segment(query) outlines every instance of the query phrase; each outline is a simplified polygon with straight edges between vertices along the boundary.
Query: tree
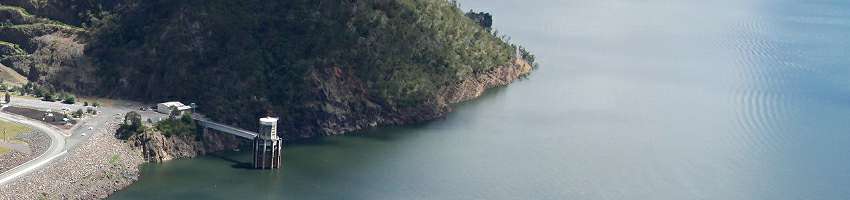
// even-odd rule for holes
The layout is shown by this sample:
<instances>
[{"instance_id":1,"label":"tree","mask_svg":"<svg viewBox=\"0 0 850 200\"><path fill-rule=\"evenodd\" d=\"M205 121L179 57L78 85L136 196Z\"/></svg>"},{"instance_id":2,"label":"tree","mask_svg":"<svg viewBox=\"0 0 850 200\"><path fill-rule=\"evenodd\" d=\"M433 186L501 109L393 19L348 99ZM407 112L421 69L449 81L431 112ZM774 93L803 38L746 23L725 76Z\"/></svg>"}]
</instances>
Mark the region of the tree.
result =
<instances>
[{"instance_id":1,"label":"tree","mask_svg":"<svg viewBox=\"0 0 850 200\"><path fill-rule=\"evenodd\" d=\"M9 92L7 91L5 94L5 101L7 104L10 103L11 99L11 96Z\"/></svg>"},{"instance_id":2,"label":"tree","mask_svg":"<svg viewBox=\"0 0 850 200\"><path fill-rule=\"evenodd\" d=\"M76 118L81 118L83 115L84 114L82 109L79 109L73 113L72 114L73 117Z\"/></svg>"},{"instance_id":3,"label":"tree","mask_svg":"<svg viewBox=\"0 0 850 200\"><path fill-rule=\"evenodd\" d=\"M74 104L76 99L75 100L75 96L71 95L66 95L62 102L62 103L69 104Z\"/></svg>"},{"instance_id":4,"label":"tree","mask_svg":"<svg viewBox=\"0 0 850 200\"><path fill-rule=\"evenodd\" d=\"M94 101L91 105L94 107L98 107L101 105L99 103L95 101L95 103Z\"/></svg>"},{"instance_id":5,"label":"tree","mask_svg":"<svg viewBox=\"0 0 850 200\"><path fill-rule=\"evenodd\" d=\"M468 11L465 15L483 27L487 30L491 30L493 21L492 16L491 14L484 12L479 12L477 13L472 10Z\"/></svg>"},{"instance_id":6,"label":"tree","mask_svg":"<svg viewBox=\"0 0 850 200\"><path fill-rule=\"evenodd\" d=\"M164 135L168 136L177 135L188 135L197 132L197 125L190 115L192 114L184 113L178 117L178 116L169 117L168 119L158 122L157 121L156 128L161 131L162 131Z\"/></svg>"},{"instance_id":7,"label":"tree","mask_svg":"<svg viewBox=\"0 0 850 200\"><path fill-rule=\"evenodd\" d=\"M44 95L43 93L43 97L42 100L44 101L48 101L52 102L55 101L54 96L53 98L54 94L50 93L45 93Z\"/></svg>"},{"instance_id":8,"label":"tree","mask_svg":"<svg viewBox=\"0 0 850 200\"><path fill-rule=\"evenodd\" d=\"M33 81L38 81L40 76L39 77L39 72L37 68L34 66L30 66L30 70L29 68L27 79L32 82Z\"/></svg>"},{"instance_id":9,"label":"tree","mask_svg":"<svg viewBox=\"0 0 850 200\"><path fill-rule=\"evenodd\" d=\"M84 101L84 106L89 106L89 103L86 101Z\"/></svg>"},{"instance_id":10,"label":"tree","mask_svg":"<svg viewBox=\"0 0 850 200\"><path fill-rule=\"evenodd\" d=\"M124 122L116 133L116 136L121 139L127 139L131 136L138 134L143 133L145 129L142 123L142 116L134 111L126 113L125 117Z\"/></svg>"},{"instance_id":11,"label":"tree","mask_svg":"<svg viewBox=\"0 0 850 200\"><path fill-rule=\"evenodd\" d=\"M142 126L142 118L140 114L134 111L131 111L126 114L123 127L124 126L131 130L139 130Z\"/></svg>"}]
</instances>

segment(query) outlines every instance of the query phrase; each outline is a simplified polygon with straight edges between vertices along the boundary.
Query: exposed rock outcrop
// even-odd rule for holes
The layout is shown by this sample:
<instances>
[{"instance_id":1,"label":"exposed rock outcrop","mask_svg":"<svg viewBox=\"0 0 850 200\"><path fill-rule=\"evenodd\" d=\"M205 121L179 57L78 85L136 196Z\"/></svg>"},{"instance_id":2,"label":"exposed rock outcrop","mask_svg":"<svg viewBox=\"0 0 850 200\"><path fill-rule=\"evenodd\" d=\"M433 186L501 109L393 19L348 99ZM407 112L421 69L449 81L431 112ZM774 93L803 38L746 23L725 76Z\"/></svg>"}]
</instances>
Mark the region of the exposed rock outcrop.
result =
<instances>
[{"instance_id":1,"label":"exposed rock outcrop","mask_svg":"<svg viewBox=\"0 0 850 200\"><path fill-rule=\"evenodd\" d=\"M191 158L213 152L237 148L240 143L240 139L234 136L221 134L212 132L205 134L200 138L196 135L180 135L168 136L164 135L160 132L147 129L145 133L131 136L128 140L131 145L139 149L147 162L162 162L176 159L187 158Z\"/></svg>"},{"instance_id":2,"label":"exposed rock outcrop","mask_svg":"<svg viewBox=\"0 0 850 200\"><path fill-rule=\"evenodd\" d=\"M316 133L339 134L360 130L369 127L417 123L442 117L452 110L450 105L474 99L480 96L488 89L507 85L531 72L533 66L524 60L516 59L509 65L495 67L490 70L473 74L459 82L445 87L439 93L436 98L427 100L422 104L414 107L404 108L399 108L388 106L379 99L370 98L363 81L350 73L337 68L330 68L326 70L310 73L310 79L317 85L316 96L320 97L319 102L313 102L309 105L315 108L318 120L316 122L321 130L302 130L296 132L309 133ZM314 135L303 135L300 137L309 137Z\"/></svg>"},{"instance_id":3,"label":"exposed rock outcrop","mask_svg":"<svg viewBox=\"0 0 850 200\"><path fill-rule=\"evenodd\" d=\"M469 77L458 83L448 86L441 91L441 95L419 106L402 110L391 107L384 107L378 100L370 99L365 89L364 83L351 74L337 68L311 73L310 77L319 88L316 95L321 97L321 103L315 102L307 102L318 111L314 113L322 120L316 122L322 129L316 131L334 134L341 134L376 126L410 124L439 118L451 111L451 104L458 103L474 99L481 95L488 89L507 85L532 71L532 65L522 60L515 60L509 65L496 67L488 71L479 73ZM229 135L212 132L201 134L202 138L193 134L166 136L159 132L149 128L142 134L134 135L128 139L132 145L140 149L146 160L150 162L162 162L175 159L194 157L212 152L237 148L241 142L239 138ZM302 137L310 137L310 134Z\"/></svg>"}]
</instances>

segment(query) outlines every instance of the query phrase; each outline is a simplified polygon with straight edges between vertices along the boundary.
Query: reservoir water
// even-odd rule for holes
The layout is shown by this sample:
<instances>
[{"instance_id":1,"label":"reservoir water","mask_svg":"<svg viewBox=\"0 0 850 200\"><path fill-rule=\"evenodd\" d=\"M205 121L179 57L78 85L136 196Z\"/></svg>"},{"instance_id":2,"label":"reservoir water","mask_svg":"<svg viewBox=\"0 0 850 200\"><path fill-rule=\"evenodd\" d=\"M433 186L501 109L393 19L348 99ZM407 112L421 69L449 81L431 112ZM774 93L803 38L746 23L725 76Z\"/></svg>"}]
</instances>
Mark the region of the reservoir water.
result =
<instances>
[{"instance_id":1,"label":"reservoir water","mask_svg":"<svg viewBox=\"0 0 850 200\"><path fill-rule=\"evenodd\" d=\"M460 0L462 8L493 12L497 29L535 52L542 67L528 79L490 92L482 98L459 106L445 119L419 125L378 129L345 136L329 137L285 146L283 170L275 171L246 170L234 166L250 160L248 152L232 152L199 158L143 166L141 180L110 199L594 199L684 199L753 200L811 199L830 200L850 199L850 0Z\"/></svg>"}]
</instances>

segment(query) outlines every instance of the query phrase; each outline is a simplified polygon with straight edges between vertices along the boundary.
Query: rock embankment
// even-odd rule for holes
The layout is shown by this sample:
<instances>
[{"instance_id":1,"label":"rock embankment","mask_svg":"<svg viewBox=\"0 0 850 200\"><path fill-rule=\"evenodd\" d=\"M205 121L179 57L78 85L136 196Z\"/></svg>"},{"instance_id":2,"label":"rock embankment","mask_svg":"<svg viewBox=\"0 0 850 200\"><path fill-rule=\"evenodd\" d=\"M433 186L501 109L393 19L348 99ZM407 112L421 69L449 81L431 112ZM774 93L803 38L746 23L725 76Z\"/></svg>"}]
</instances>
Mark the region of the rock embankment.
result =
<instances>
[{"instance_id":1,"label":"rock embankment","mask_svg":"<svg viewBox=\"0 0 850 200\"><path fill-rule=\"evenodd\" d=\"M166 136L157 131L148 130L144 133L130 137L127 142L139 150L146 161L158 163L175 159L188 158L192 158L209 153L224 150L237 148L240 143L240 139L233 136L210 132L204 135L201 139L196 135L182 135Z\"/></svg>"},{"instance_id":2,"label":"rock embankment","mask_svg":"<svg viewBox=\"0 0 850 200\"><path fill-rule=\"evenodd\" d=\"M341 134L361 130L368 127L400 125L423 122L443 117L452 110L450 105L474 99L480 96L488 89L507 85L529 74L533 69L532 65L523 59L514 59L511 63L485 71L474 73L456 83L448 85L439 90L436 96L417 106L399 108L385 105L377 99L368 96L366 90L366 83L349 72L338 69L314 72L310 75L310 79L316 84L318 89L313 96L323 97L320 102L311 102L307 104L316 104L317 110L314 114L319 118L316 122L319 129L308 129L295 131L306 134L299 135L294 139L314 137L314 133L320 133L328 135ZM294 126L291 124L281 124L285 126Z\"/></svg>"},{"instance_id":3,"label":"rock embankment","mask_svg":"<svg viewBox=\"0 0 850 200\"><path fill-rule=\"evenodd\" d=\"M516 59L509 65L496 67L488 71L476 74L452 86L448 87L442 91L441 101L450 104L460 103L466 101L472 100L479 97L488 89L498 87L505 86L529 74L533 69L532 65L526 61L521 59Z\"/></svg>"},{"instance_id":4,"label":"rock embankment","mask_svg":"<svg viewBox=\"0 0 850 200\"><path fill-rule=\"evenodd\" d=\"M0 192L0 199L101 199L127 186L138 179L139 171L138 166L144 162L140 152L133 149L123 141L116 139L113 135L118 126L120 119L108 123L106 127L96 131L91 139L70 151L63 157L41 168L6 185L0 187L0 191L16 191L14 192Z\"/></svg>"},{"instance_id":5,"label":"rock embankment","mask_svg":"<svg viewBox=\"0 0 850 200\"><path fill-rule=\"evenodd\" d=\"M2 173L37 157L46 151L50 144L50 141L48 137L42 133L35 131L32 132L18 135L17 139L26 143L29 148L29 152L23 152L13 151L3 155L0 155L0 173Z\"/></svg>"}]
</instances>

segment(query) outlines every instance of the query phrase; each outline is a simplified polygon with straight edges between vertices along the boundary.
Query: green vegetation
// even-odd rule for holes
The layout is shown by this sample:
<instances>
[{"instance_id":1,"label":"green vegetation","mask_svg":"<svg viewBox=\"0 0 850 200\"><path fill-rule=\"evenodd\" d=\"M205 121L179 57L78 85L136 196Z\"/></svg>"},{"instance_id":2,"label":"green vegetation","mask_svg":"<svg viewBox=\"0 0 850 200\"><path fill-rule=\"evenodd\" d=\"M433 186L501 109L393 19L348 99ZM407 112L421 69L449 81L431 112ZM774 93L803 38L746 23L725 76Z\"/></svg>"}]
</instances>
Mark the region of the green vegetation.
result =
<instances>
[{"instance_id":1,"label":"green vegetation","mask_svg":"<svg viewBox=\"0 0 850 200\"><path fill-rule=\"evenodd\" d=\"M471 10L464 15L468 17L477 23L481 26L488 30L488 31L492 29L493 21L492 15L488 13L482 12L477 12L477 13L472 10Z\"/></svg>"},{"instance_id":2,"label":"green vegetation","mask_svg":"<svg viewBox=\"0 0 850 200\"><path fill-rule=\"evenodd\" d=\"M35 24L24 24L0 25L0 40L5 41L19 45L24 50L28 52L32 52L36 51L38 47L33 39L37 37L53 34L70 35L76 35L82 33L84 30L80 28L62 24L44 23L37 23Z\"/></svg>"},{"instance_id":3,"label":"green vegetation","mask_svg":"<svg viewBox=\"0 0 850 200\"><path fill-rule=\"evenodd\" d=\"M76 100L76 97L72 94L63 92L61 93L60 94L59 99L62 100L62 103L67 104L75 104Z\"/></svg>"},{"instance_id":4,"label":"green vegetation","mask_svg":"<svg viewBox=\"0 0 850 200\"><path fill-rule=\"evenodd\" d=\"M29 132L32 130L29 127L19 124L2 120L0 120L0 139L5 140L15 140L18 134ZM4 133L5 130L5 135Z\"/></svg>"},{"instance_id":5,"label":"green vegetation","mask_svg":"<svg viewBox=\"0 0 850 200\"><path fill-rule=\"evenodd\" d=\"M0 58L4 58L10 56L27 54L26 53L19 45L13 43L2 41L0 41Z\"/></svg>"},{"instance_id":6,"label":"green vegetation","mask_svg":"<svg viewBox=\"0 0 850 200\"><path fill-rule=\"evenodd\" d=\"M72 113L72 117L77 118L79 119L80 117L81 119L84 114L83 110L81 109L79 109L77 110L76 111Z\"/></svg>"},{"instance_id":7,"label":"green vegetation","mask_svg":"<svg viewBox=\"0 0 850 200\"><path fill-rule=\"evenodd\" d=\"M44 101L49 101L53 102L56 101L60 101L66 104L76 104L76 96L70 93L62 91L58 92L52 87L48 85L44 86L40 84L34 84L30 82L15 90L18 91L21 96L27 96L27 95L35 97L40 98Z\"/></svg>"},{"instance_id":8,"label":"green vegetation","mask_svg":"<svg viewBox=\"0 0 850 200\"><path fill-rule=\"evenodd\" d=\"M23 8L5 5L0 5L0 16L5 17L3 23L12 24L33 24L37 23L54 24L58 24L62 25L63 23L44 18L37 17L31 14L24 9Z\"/></svg>"},{"instance_id":9,"label":"green vegetation","mask_svg":"<svg viewBox=\"0 0 850 200\"><path fill-rule=\"evenodd\" d=\"M202 1L144 0L93 0L81 1L59 0L15 3L5 11L21 18L18 22L0 25L0 40L20 45L22 50L32 53L0 58L0 62L27 76L32 83L20 88L18 92L50 100L72 102L78 99L61 96L63 90L82 95L115 97L154 102L173 99L200 103L201 112L218 121L256 128L256 116L269 114L282 117L282 132L303 137L329 133L326 121L349 119L384 117L407 121L423 120L445 110L444 96L447 89L468 78L511 63L519 50L521 58L534 59L525 49L509 43L492 28L493 16L486 12L463 11L451 0L363 0L359 1L311 0L266 1L262 0L206 0ZM169 134L188 133L180 116L157 124L157 129ZM404 113L422 112L422 117L404 117Z\"/></svg>"},{"instance_id":10,"label":"green vegetation","mask_svg":"<svg viewBox=\"0 0 850 200\"><path fill-rule=\"evenodd\" d=\"M155 128L160 131L166 136L183 135L189 135L197 133L197 126L195 122L189 114L184 114L178 117L173 116L159 122L155 123Z\"/></svg>"},{"instance_id":11,"label":"green vegetation","mask_svg":"<svg viewBox=\"0 0 850 200\"><path fill-rule=\"evenodd\" d=\"M75 26L83 26L91 20L92 16L97 16L104 11L110 9L124 0L0 0L0 4L5 4L2 9L9 14L32 16L38 16L38 18L48 18L52 21L68 24ZM4 16L1 11L0 16Z\"/></svg>"},{"instance_id":12,"label":"green vegetation","mask_svg":"<svg viewBox=\"0 0 850 200\"><path fill-rule=\"evenodd\" d=\"M90 27L91 39L86 53L93 58L99 83L93 88L100 88L97 92L135 99L158 101L165 99L181 99L206 105L201 111L216 119L255 127L255 117L267 113L278 114L297 126L310 126L322 116L315 114L329 111L318 105L328 100L320 95L322 90L352 90L358 96L340 97L356 110L363 111L374 103L388 110L420 109L424 106L437 106L433 102L444 88L474 74L509 64L517 48L468 17L456 5L444 0L376 0L354 1L319 0L265 1L257 0L233 1L226 0L186 1L151 0L135 2L132 6L117 10ZM328 78L340 80L347 89L321 88ZM320 74L332 74L319 79Z\"/></svg>"},{"instance_id":13,"label":"green vegetation","mask_svg":"<svg viewBox=\"0 0 850 200\"><path fill-rule=\"evenodd\" d=\"M166 136L182 136L195 134L197 130L197 125L188 113L180 116L172 116L167 119L158 122L153 125L153 129L160 132ZM132 136L144 133L150 129L143 124L141 115L133 111L132 111L125 114L125 119L116 134L117 138L124 139L126 140Z\"/></svg>"},{"instance_id":14,"label":"green vegetation","mask_svg":"<svg viewBox=\"0 0 850 200\"><path fill-rule=\"evenodd\" d=\"M110 158L108 162L110 165L115 166L119 165L120 163L120 156L116 154L113 154Z\"/></svg>"},{"instance_id":15,"label":"green vegetation","mask_svg":"<svg viewBox=\"0 0 850 200\"><path fill-rule=\"evenodd\" d=\"M142 124L142 119L141 115L136 112L130 112L126 113L124 121L116 132L116 136L117 138L126 140L132 136L144 133L145 131L145 127L143 123Z\"/></svg>"},{"instance_id":16,"label":"green vegetation","mask_svg":"<svg viewBox=\"0 0 850 200\"><path fill-rule=\"evenodd\" d=\"M19 124L2 120L0 120L0 141L11 142L21 142L16 139L18 134L29 132L32 130L29 127ZM7 153L11 151L11 149L4 147L0 146L0 155Z\"/></svg>"}]
</instances>

